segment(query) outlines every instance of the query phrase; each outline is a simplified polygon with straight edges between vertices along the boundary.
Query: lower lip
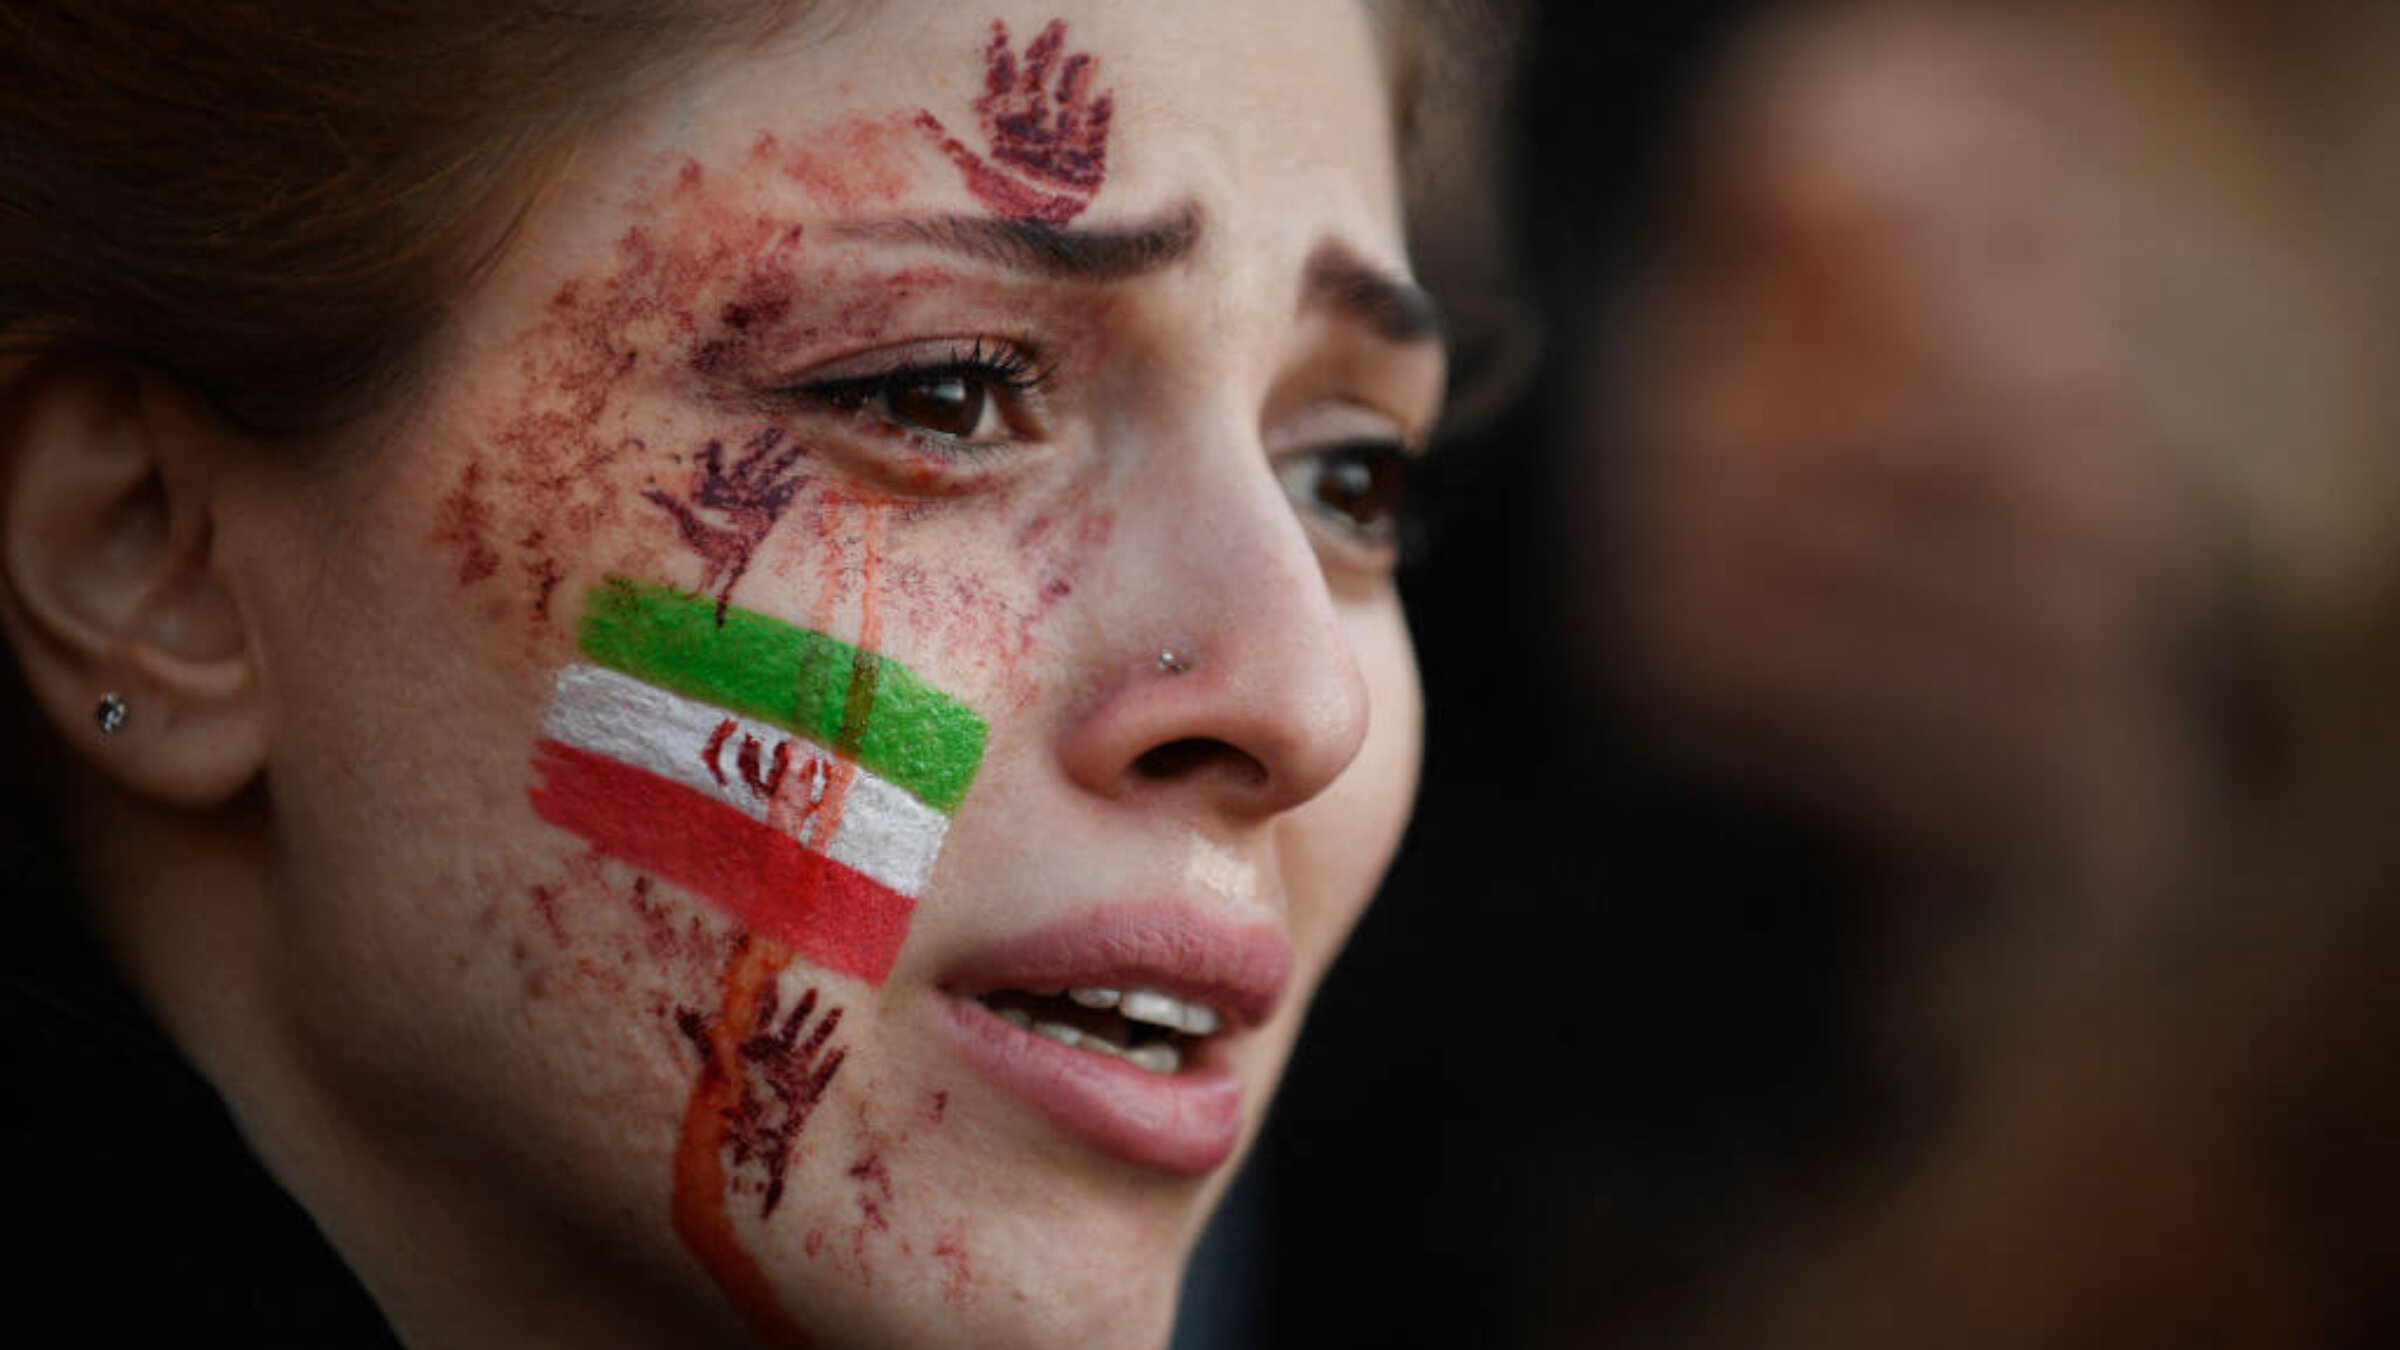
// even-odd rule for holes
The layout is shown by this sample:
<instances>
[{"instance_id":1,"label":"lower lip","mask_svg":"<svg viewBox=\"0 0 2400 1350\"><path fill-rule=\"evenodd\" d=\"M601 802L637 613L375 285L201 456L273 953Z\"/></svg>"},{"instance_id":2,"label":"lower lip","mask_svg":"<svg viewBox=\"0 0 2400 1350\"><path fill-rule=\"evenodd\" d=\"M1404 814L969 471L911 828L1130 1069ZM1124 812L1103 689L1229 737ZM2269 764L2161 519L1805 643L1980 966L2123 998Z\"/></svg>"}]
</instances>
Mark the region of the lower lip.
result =
<instances>
[{"instance_id":1,"label":"lower lip","mask_svg":"<svg viewBox=\"0 0 2400 1350\"><path fill-rule=\"evenodd\" d=\"M987 1078L1031 1104L1056 1124L1107 1153L1142 1166L1187 1175L1207 1174L1225 1163L1237 1149L1243 1125L1242 1087L1229 1067L1202 1061L1173 1074L1156 1074L1120 1060L1065 1045L1008 1024L971 997L948 998L948 1028L964 1054ZM1205 1047L1186 1045L1187 1053L1205 1054Z\"/></svg>"}]
</instances>

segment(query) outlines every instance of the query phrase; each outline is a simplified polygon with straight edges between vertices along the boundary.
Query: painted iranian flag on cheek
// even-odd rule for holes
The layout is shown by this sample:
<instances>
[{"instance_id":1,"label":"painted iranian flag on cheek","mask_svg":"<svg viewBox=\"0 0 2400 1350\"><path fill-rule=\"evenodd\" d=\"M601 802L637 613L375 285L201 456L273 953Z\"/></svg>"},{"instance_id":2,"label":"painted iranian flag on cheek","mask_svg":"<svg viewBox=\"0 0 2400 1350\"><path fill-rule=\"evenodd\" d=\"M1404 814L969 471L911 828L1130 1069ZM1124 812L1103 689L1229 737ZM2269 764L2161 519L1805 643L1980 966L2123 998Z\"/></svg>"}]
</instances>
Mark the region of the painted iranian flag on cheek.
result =
<instances>
[{"instance_id":1,"label":"painted iranian flag on cheek","mask_svg":"<svg viewBox=\"0 0 2400 1350\"><path fill-rule=\"evenodd\" d=\"M698 896L818 966L880 984L891 970L954 813L979 766L988 731L983 719L897 662L772 617L650 583L613 577L588 591L576 634L583 662L560 671L534 761L542 781L529 793L537 815L609 855Z\"/></svg>"}]
</instances>

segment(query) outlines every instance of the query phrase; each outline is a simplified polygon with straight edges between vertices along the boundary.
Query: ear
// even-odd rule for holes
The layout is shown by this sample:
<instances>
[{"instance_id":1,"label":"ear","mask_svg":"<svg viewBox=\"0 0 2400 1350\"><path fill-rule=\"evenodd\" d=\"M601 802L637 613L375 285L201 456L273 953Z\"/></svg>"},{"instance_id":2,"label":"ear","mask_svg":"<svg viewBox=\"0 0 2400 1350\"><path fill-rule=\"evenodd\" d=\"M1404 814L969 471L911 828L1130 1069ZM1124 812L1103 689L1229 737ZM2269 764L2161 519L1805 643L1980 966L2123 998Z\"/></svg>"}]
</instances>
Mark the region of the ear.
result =
<instances>
[{"instance_id":1,"label":"ear","mask_svg":"<svg viewBox=\"0 0 2400 1350\"><path fill-rule=\"evenodd\" d=\"M120 366L65 358L39 358L0 371L0 620L36 704L63 741L80 757L130 791L168 805L200 810L227 801L256 777L264 762L265 728L252 645L234 596L219 577L214 523L220 485L235 438L214 415L163 379ZM103 736L97 710L110 692L122 698L128 715L116 734Z\"/></svg>"}]
</instances>

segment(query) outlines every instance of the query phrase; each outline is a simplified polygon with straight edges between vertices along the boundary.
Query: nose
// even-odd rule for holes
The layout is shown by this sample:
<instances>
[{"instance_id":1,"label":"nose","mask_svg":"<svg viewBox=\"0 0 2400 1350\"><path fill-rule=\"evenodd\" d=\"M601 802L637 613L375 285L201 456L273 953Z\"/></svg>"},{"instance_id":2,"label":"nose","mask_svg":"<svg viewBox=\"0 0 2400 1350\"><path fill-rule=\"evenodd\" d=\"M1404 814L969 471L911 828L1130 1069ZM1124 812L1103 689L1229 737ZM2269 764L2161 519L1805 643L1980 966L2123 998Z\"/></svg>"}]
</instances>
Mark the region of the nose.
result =
<instances>
[{"instance_id":1,"label":"nose","mask_svg":"<svg viewBox=\"0 0 2400 1350\"><path fill-rule=\"evenodd\" d=\"M1071 715L1059 748L1066 775L1085 790L1111 799L1181 806L1234 820L1263 818L1291 809L1323 792L1351 764L1365 740L1370 711L1367 687L1316 553L1257 440L1237 438L1213 447L1184 446L1155 471L1130 476L1091 608L1088 650L1092 693Z\"/></svg>"}]
</instances>

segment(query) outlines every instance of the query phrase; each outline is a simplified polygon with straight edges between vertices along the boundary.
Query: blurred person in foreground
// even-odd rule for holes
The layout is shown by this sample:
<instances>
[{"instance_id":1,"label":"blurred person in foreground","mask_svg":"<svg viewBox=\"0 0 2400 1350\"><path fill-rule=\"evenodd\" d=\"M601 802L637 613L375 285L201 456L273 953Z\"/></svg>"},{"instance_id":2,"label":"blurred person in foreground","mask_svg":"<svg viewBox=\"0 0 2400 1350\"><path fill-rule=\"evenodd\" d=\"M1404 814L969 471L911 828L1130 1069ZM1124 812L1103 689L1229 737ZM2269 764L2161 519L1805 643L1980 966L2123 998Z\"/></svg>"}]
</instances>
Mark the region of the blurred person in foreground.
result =
<instances>
[{"instance_id":1,"label":"blurred person in foreground","mask_svg":"<svg viewBox=\"0 0 2400 1350\"><path fill-rule=\"evenodd\" d=\"M2297 9L2267 26L2239 6L2116 5L2102 13L1852 3L1797 11L1764 28L1725 71L1670 201L1660 260L1614 367L1629 446L1598 575L1625 596L1613 654L1668 751L1820 824L1859 858L1892 953L1879 1021L1950 1085L1943 1110L1790 1219L1743 1282L1720 1287L1700 1339L1714 1346L2388 1345L2396 1247L2377 1218L2399 1197L2400 1098L2380 1044L2395 1007L2394 848L2375 818L2400 786L2400 558L2390 546L2392 410L2374 334L2388 329L2393 198L2377 149L2395 126L2393 23Z\"/></svg>"}]
</instances>

